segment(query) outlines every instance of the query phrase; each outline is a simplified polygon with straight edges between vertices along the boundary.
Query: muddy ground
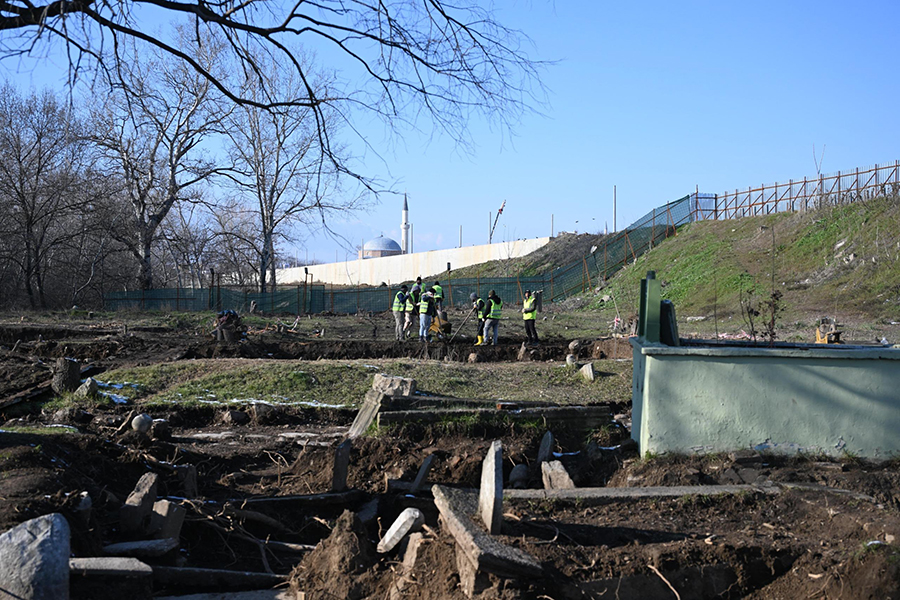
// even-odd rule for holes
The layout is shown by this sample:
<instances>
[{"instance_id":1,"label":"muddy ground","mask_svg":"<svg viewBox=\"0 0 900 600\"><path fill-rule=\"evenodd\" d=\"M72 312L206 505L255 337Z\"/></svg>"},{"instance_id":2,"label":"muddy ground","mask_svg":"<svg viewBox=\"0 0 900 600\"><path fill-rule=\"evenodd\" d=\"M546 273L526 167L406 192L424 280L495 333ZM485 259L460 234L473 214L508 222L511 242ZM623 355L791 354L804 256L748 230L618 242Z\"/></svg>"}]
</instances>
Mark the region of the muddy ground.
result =
<instances>
[{"instance_id":1,"label":"muddy ground","mask_svg":"<svg viewBox=\"0 0 900 600\"><path fill-rule=\"evenodd\" d=\"M293 586L311 598L381 598L394 597L462 598L453 540L441 527L427 486L416 495L388 490L388 480L412 481L426 455L436 456L428 481L473 489L479 485L482 461L492 439L502 440L505 480L516 463L530 466L529 487L542 488L536 457L544 428L468 424L407 425L354 440L347 483L353 492L345 501L314 505L257 502L246 514L230 511L226 506L250 507L243 500L326 493L331 489L334 451L355 415L355 410L288 407L258 415L247 405L248 423L226 422L223 406L172 406L151 416L167 420L170 432L153 438L128 431L116 433L134 407L127 405L42 411L54 357L76 357L99 372L121 366L203 358L328 359L398 357L464 361L471 350L470 341L457 346L402 344L383 339L324 339L275 331L252 332L244 342L214 343L204 332L152 326L126 328L120 323L81 324L77 326L12 323L0 327L0 400L23 399L3 409L0 439L0 531L47 512L62 511L72 526L74 556L97 556L105 544L129 539L119 528L117 511L143 473L159 474L159 493L189 510L179 548L152 563L291 574ZM872 464L849 455L840 460L816 456L789 457L749 453L642 458L625 442L631 415L627 397L610 404L618 421L602 431L554 431L559 457L579 487L629 487L745 483L759 484L755 490L732 494L596 503L585 501L505 500L501 541L533 555L542 565L542 573L518 579L487 579L481 598L897 598L900 590L900 462ZM379 556L373 545L407 505L419 508L427 515L424 542L411 573L401 574L399 550ZM621 339L586 344L579 354L599 360L630 356L630 346ZM569 341L560 333L536 349L540 360L564 360ZM486 361L516 361L521 339L511 339L484 352ZM351 515L378 499L377 518L363 525ZM306 552L271 547L261 552L260 539L316 547ZM198 489L192 491L181 467L195 465ZM196 591L183 586L153 589L154 596ZM90 514L78 508L84 491L92 498Z\"/></svg>"}]
</instances>

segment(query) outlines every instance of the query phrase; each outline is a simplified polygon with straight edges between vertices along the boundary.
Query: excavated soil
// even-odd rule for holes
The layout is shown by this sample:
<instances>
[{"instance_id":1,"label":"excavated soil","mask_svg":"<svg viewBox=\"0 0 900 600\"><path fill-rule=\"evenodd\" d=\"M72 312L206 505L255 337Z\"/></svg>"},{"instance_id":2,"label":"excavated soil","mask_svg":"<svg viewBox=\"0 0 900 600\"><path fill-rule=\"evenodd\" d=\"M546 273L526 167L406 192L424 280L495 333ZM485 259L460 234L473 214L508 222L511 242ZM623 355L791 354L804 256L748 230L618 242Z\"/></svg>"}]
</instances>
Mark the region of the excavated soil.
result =
<instances>
[{"instance_id":1,"label":"excavated soil","mask_svg":"<svg viewBox=\"0 0 900 600\"><path fill-rule=\"evenodd\" d=\"M118 526L118 511L142 474L159 474L158 494L188 509L179 550L149 561L154 564L280 573L309 598L463 598L454 541L441 524L427 484L417 495L396 487L395 480L411 482L427 455L435 456L429 482L468 488L479 486L482 462L492 439L502 441L504 481L517 463L529 466L528 487L543 487L536 458L543 428L409 425L353 440L347 484L352 492L345 500L311 504L262 500L324 493L332 489L335 449L356 414L352 410L285 409L262 423L253 420L243 425L223 422L221 407L168 408L169 435L154 439L135 432L117 433L131 407L119 406L69 414L66 433L0 433L0 531L48 512L61 512L71 523L73 556L101 556L103 545L130 539ZM900 466L895 460L875 465L848 455L844 460L749 454L640 458L627 443L628 405L611 405L621 421L601 441L576 432L555 431L557 456L579 487L629 487L755 483L758 489L735 494L604 502L506 499L501 542L529 553L541 564L541 572L517 579L481 578L477 598L900 598ZM124 332L99 328L65 335L52 328L1 328L0 400L38 389L48 381L50 359L71 355L90 361L98 369L199 357L368 358L423 351L420 345L371 341L295 341L272 335L237 344L216 344L197 336L183 336L164 331ZM402 548L378 555L374 545L406 506L422 509L426 522L416 561L404 570ZM603 340L579 350L580 356L630 357L627 340ZM40 427L54 420L36 412L6 421L5 427ZM261 551L260 539L315 547L305 552L278 548ZM556 360L569 351L564 340L536 348ZM496 347L492 360L516 360L518 345ZM378 514L364 523L359 518L376 500ZM189 464L197 470L196 490L184 473ZM179 588L153 590L159 595L194 591ZM455 347L428 346L452 358ZM91 497L92 510L83 510L83 492Z\"/></svg>"}]
</instances>

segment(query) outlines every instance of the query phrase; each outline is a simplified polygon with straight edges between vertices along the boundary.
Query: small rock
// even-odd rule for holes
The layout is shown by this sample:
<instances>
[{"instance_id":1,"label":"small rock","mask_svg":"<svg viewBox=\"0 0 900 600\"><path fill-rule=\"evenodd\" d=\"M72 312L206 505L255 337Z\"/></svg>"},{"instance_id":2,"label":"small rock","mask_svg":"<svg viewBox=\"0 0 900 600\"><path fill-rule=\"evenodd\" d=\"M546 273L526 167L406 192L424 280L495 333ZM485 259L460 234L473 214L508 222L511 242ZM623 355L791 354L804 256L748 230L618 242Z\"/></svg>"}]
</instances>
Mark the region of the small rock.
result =
<instances>
[{"instance_id":1,"label":"small rock","mask_svg":"<svg viewBox=\"0 0 900 600\"><path fill-rule=\"evenodd\" d=\"M480 354L473 352L471 353L470 353L468 357L467 362L472 364L480 362L482 362L482 358Z\"/></svg>"},{"instance_id":2,"label":"small rock","mask_svg":"<svg viewBox=\"0 0 900 600\"><path fill-rule=\"evenodd\" d=\"M541 463L542 477L545 489L573 489L576 487L574 483L571 479L568 473L560 461L550 461Z\"/></svg>"},{"instance_id":3,"label":"small rock","mask_svg":"<svg viewBox=\"0 0 900 600\"><path fill-rule=\"evenodd\" d=\"M252 405L251 410L251 415L254 421L258 423L266 423L274 421L279 411L276 407L267 403L259 402Z\"/></svg>"},{"instance_id":4,"label":"small rock","mask_svg":"<svg viewBox=\"0 0 900 600\"><path fill-rule=\"evenodd\" d=\"M379 373L374 376L372 389L388 396L402 396L406 397L415 395L417 385L415 380L410 378L396 377Z\"/></svg>"},{"instance_id":5,"label":"small rock","mask_svg":"<svg viewBox=\"0 0 900 600\"><path fill-rule=\"evenodd\" d=\"M133 430L142 433L148 433L152 427L153 421L152 417L146 413L142 413L133 418L131 424Z\"/></svg>"},{"instance_id":6,"label":"small rock","mask_svg":"<svg viewBox=\"0 0 900 600\"><path fill-rule=\"evenodd\" d=\"M575 366L577 361L577 357L573 354L568 354L566 357L566 364L571 367Z\"/></svg>"},{"instance_id":7,"label":"small rock","mask_svg":"<svg viewBox=\"0 0 900 600\"><path fill-rule=\"evenodd\" d=\"M74 395L79 398L93 398L97 396L99 386L96 380L91 377L89 377L75 390Z\"/></svg>"},{"instance_id":8,"label":"small rock","mask_svg":"<svg viewBox=\"0 0 900 600\"><path fill-rule=\"evenodd\" d=\"M228 410L223 415L222 419L224 423L238 425L242 425L250 422L250 416L246 412L235 410Z\"/></svg>"}]
</instances>

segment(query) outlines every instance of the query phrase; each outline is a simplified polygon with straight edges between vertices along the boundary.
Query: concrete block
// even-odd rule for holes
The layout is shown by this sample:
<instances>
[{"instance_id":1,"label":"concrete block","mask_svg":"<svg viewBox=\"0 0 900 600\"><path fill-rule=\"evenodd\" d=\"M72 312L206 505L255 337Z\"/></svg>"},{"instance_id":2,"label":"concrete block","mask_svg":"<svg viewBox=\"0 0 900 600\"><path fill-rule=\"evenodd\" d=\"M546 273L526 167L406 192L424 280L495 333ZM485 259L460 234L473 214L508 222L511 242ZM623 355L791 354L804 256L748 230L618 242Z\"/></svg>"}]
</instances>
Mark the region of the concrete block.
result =
<instances>
[{"instance_id":1,"label":"concrete block","mask_svg":"<svg viewBox=\"0 0 900 600\"><path fill-rule=\"evenodd\" d=\"M150 521L150 531L154 532L154 537L158 539L169 538L179 539L181 530L186 514L186 510L182 507L167 500L161 500L154 503Z\"/></svg>"},{"instance_id":2,"label":"concrete block","mask_svg":"<svg viewBox=\"0 0 900 600\"><path fill-rule=\"evenodd\" d=\"M547 431L543 437L538 452L537 459L538 465L551 459L554 446L554 437L551 431Z\"/></svg>"},{"instance_id":3,"label":"concrete block","mask_svg":"<svg viewBox=\"0 0 900 600\"><path fill-rule=\"evenodd\" d=\"M70 530L68 523L62 515L53 513L24 522L0 535L0 592L3 598L20 598L30 600L65 600L69 598L69 574Z\"/></svg>"},{"instance_id":4,"label":"concrete block","mask_svg":"<svg viewBox=\"0 0 900 600\"><path fill-rule=\"evenodd\" d=\"M415 379L384 375L379 373L374 376L372 389L385 395L392 396L413 396L416 391L416 383Z\"/></svg>"},{"instance_id":5,"label":"concrete block","mask_svg":"<svg viewBox=\"0 0 900 600\"><path fill-rule=\"evenodd\" d=\"M378 543L377 550L380 553L385 553L391 550L404 539L407 534L411 532L417 531L421 528L425 521L423 513L419 510L415 508L408 508L403 511L400 514Z\"/></svg>"},{"instance_id":6,"label":"concrete block","mask_svg":"<svg viewBox=\"0 0 900 600\"><path fill-rule=\"evenodd\" d=\"M333 475L332 492L341 492L347 490L347 481L350 457L350 453L352 448L352 442L348 439L341 443L335 450L334 455Z\"/></svg>"},{"instance_id":7,"label":"concrete block","mask_svg":"<svg viewBox=\"0 0 900 600\"><path fill-rule=\"evenodd\" d=\"M139 481L120 510L120 523L123 531L130 532L138 531L144 524L145 518L149 516L157 499L158 476L154 473L146 473Z\"/></svg>"},{"instance_id":8,"label":"concrete block","mask_svg":"<svg viewBox=\"0 0 900 600\"><path fill-rule=\"evenodd\" d=\"M545 489L572 489L576 488L568 473L560 461L550 461L541 463L542 477Z\"/></svg>"},{"instance_id":9,"label":"concrete block","mask_svg":"<svg viewBox=\"0 0 900 600\"><path fill-rule=\"evenodd\" d=\"M503 479L502 464L502 446L500 440L495 440L491 445L482 466L481 483L479 497L479 513L486 527L491 534L495 535L501 533L502 518Z\"/></svg>"}]
</instances>

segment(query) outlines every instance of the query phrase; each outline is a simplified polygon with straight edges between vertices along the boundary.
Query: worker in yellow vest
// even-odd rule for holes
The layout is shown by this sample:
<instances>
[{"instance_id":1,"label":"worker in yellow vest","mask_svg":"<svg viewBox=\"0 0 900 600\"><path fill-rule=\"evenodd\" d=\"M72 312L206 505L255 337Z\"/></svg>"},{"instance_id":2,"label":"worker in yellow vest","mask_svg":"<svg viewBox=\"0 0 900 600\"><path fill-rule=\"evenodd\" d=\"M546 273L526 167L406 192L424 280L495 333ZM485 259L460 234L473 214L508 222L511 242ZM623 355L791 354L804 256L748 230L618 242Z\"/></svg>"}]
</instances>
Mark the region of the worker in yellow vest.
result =
<instances>
[{"instance_id":1,"label":"worker in yellow vest","mask_svg":"<svg viewBox=\"0 0 900 600\"><path fill-rule=\"evenodd\" d=\"M470 299L472 303L472 309L478 325L476 336L476 346L482 345L484 340L483 333L484 333L485 317L485 301L479 297L475 292L470 294Z\"/></svg>"},{"instance_id":2,"label":"worker in yellow vest","mask_svg":"<svg viewBox=\"0 0 900 600\"><path fill-rule=\"evenodd\" d=\"M490 290L486 303L485 310L484 345L498 345L498 335L499 321L502 315L502 301L494 290Z\"/></svg>"},{"instance_id":3,"label":"worker in yellow vest","mask_svg":"<svg viewBox=\"0 0 900 600\"><path fill-rule=\"evenodd\" d=\"M418 304L415 302L417 297L412 289L410 292L406 294L405 307L405 324L404 324L401 337L405 339L410 337L410 332L417 318L418 312Z\"/></svg>"},{"instance_id":4,"label":"worker in yellow vest","mask_svg":"<svg viewBox=\"0 0 900 600\"><path fill-rule=\"evenodd\" d=\"M435 281L432 287L434 294L435 309L438 317L442 315L443 307L443 290L439 283L439 281Z\"/></svg>"},{"instance_id":5,"label":"worker in yellow vest","mask_svg":"<svg viewBox=\"0 0 900 600\"><path fill-rule=\"evenodd\" d=\"M530 290L525 290L522 311L527 340L526 344L537 344L539 340L537 334L535 325L536 315L536 300Z\"/></svg>"},{"instance_id":6,"label":"worker in yellow vest","mask_svg":"<svg viewBox=\"0 0 900 600\"><path fill-rule=\"evenodd\" d=\"M406 285L402 285L400 290L395 295L393 300L391 309L395 320L395 337L397 341L403 341L403 329L407 304L407 291L408 289Z\"/></svg>"}]
</instances>

